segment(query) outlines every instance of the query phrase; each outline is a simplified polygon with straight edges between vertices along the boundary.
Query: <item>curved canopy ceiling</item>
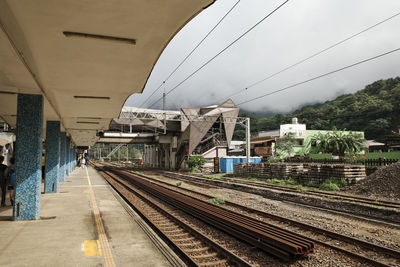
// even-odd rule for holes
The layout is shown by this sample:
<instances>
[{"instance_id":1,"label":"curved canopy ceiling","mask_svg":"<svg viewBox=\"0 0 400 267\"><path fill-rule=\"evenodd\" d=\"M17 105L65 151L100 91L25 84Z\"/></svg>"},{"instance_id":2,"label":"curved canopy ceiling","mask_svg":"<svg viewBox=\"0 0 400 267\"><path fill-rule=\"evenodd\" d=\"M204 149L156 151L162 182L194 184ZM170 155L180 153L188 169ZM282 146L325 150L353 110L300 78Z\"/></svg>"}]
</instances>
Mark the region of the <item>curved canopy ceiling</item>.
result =
<instances>
[{"instance_id":1,"label":"curved canopy ceiling","mask_svg":"<svg viewBox=\"0 0 400 267\"><path fill-rule=\"evenodd\" d=\"M215 0L112 0L108 1L88 0L66 0L62 1L44 0L24 0L12 1L1 0L0 8L0 117L14 127L16 122L17 93L40 94L44 95L44 120L60 120L63 128L71 137L76 145L81 146L92 145L97 141L96 130L107 130L110 120L118 116L125 101L131 94L142 92L149 75L160 54L171 39L186 23L203 9L211 4Z\"/></svg>"}]
</instances>

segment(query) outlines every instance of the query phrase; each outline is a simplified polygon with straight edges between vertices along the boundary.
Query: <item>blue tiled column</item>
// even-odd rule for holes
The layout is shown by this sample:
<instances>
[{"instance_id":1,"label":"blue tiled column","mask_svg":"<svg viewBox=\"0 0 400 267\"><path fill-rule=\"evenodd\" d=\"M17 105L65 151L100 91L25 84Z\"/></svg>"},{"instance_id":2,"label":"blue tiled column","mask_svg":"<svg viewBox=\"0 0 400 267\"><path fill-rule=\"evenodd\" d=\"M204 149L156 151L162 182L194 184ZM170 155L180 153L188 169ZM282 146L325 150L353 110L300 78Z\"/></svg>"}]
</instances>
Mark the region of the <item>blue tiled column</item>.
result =
<instances>
[{"instance_id":1,"label":"blue tiled column","mask_svg":"<svg viewBox=\"0 0 400 267\"><path fill-rule=\"evenodd\" d=\"M72 150L70 146L69 149L69 171L71 174L73 170L72 167Z\"/></svg>"},{"instance_id":2,"label":"blue tiled column","mask_svg":"<svg viewBox=\"0 0 400 267\"><path fill-rule=\"evenodd\" d=\"M75 169L76 165L76 148L74 145L73 156L73 166Z\"/></svg>"},{"instance_id":3,"label":"blue tiled column","mask_svg":"<svg viewBox=\"0 0 400 267\"><path fill-rule=\"evenodd\" d=\"M69 147L69 171L71 174L73 170L72 165L72 160L73 156L72 153L72 149L73 148ZM70 139L70 143L71 145L71 141Z\"/></svg>"},{"instance_id":4,"label":"blue tiled column","mask_svg":"<svg viewBox=\"0 0 400 267\"><path fill-rule=\"evenodd\" d=\"M46 173L44 185L44 193L54 193L58 192L58 182L60 158L60 121L46 121L46 156L45 167Z\"/></svg>"},{"instance_id":5,"label":"blue tiled column","mask_svg":"<svg viewBox=\"0 0 400 267\"><path fill-rule=\"evenodd\" d=\"M40 214L41 182L42 131L43 99L41 95L18 94L17 113L16 140L15 188L15 200L13 210L13 220L29 220L38 219Z\"/></svg>"},{"instance_id":6,"label":"blue tiled column","mask_svg":"<svg viewBox=\"0 0 400 267\"><path fill-rule=\"evenodd\" d=\"M65 164L66 170L66 176L69 176L70 174L69 165L70 151L69 149L70 145L70 141L67 136L66 141L66 160Z\"/></svg>"},{"instance_id":7,"label":"blue tiled column","mask_svg":"<svg viewBox=\"0 0 400 267\"><path fill-rule=\"evenodd\" d=\"M59 178L59 182L65 182L66 170L66 134L65 132L61 132L60 135L60 159Z\"/></svg>"}]
</instances>

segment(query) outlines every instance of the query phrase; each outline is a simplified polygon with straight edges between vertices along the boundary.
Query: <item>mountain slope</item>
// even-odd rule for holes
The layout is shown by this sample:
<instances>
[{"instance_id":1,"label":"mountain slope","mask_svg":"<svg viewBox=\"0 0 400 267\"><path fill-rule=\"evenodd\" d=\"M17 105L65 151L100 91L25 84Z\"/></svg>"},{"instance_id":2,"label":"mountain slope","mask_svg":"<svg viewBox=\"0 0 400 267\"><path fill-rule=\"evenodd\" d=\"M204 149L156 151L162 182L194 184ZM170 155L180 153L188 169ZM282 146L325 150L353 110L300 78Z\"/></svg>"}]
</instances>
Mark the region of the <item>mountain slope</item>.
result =
<instances>
[{"instance_id":1,"label":"mountain slope","mask_svg":"<svg viewBox=\"0 0 400 267\"><path fill-rule=\"evenodd\" d=\"M274 116L266 118L261 117L254 114L250 115L252 132L278 129L280 124L290 123L292 117L297 117L300 123L306 123L307 129L324 130L330 130L335 126L339 129L344 129L358 131L364 131L367 139L384 140L384 136L391 133L392 130L398 131L400 126L400 77L383 80L379 80L367 86L363 89L353 94L342 95L331 101L327 101L324 103L305 106L289 114L278 114ZM240 138L243 133L238 127L234 137ZM245 115L249 116L249 114L241 114L241 116Z\"/></svg>"}]
</instances>

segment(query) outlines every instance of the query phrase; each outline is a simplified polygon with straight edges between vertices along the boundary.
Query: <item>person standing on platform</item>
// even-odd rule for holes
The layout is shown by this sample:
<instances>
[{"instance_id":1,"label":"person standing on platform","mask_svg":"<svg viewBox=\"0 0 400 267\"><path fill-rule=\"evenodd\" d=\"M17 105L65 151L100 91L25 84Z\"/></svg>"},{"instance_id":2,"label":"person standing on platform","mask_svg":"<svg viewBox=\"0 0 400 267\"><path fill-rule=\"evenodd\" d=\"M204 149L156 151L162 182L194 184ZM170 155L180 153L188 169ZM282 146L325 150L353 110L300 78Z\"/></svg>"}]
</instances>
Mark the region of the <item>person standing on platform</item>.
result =
<instances>
[{"instance_id":1,"label":"person standing on platform","mask_svg":"<svg viewBox=\"0 0 400 267\"><path fill-rule=\"evenodd\" d=\"M9 195L12 207L14 204L14 197L15 179L15 168L14 170L15 159L13 158L10 159L10 164L11 164L8 168L8 173L9 181L8 185Z\"/></svg>"},{"instance_id":2,"label":"person standing on platform","mask_svg":"<svg viewBox=\"0 0 400 267\"><path fill-rule=\"evenodd\" d=\"M0 180L1 198L1 206L4 207L5 205L6 198L6 194L8 179L8 169L7 165L3 164L4 158L3 156L0 156Z\"/></svg>"},{"instance_id":3,"label":"person standing on platform","mask_svg":"<svg viewBox=\"0 0 400 267\"><path fill-rule=\"evenodd\" d=\"M82 156L81 163L81 167L84 168L85 168L86 162L86 160L84 156Z\"/></svg>"}]
</instances>

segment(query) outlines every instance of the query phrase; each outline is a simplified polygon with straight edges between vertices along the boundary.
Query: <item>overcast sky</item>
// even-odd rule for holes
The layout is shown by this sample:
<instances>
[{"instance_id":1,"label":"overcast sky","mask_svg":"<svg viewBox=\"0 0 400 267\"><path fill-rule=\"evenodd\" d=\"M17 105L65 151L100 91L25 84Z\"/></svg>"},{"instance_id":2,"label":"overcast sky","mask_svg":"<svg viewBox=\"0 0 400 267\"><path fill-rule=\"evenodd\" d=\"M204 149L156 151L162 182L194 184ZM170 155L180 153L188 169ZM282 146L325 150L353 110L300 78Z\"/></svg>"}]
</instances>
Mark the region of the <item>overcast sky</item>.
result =
<instances>
[{"instance_id":1,"label":"overcast sky","mask_svg":"<svg viewBox=\"0 0 400 267\"><path fill-rule=\"evenodd\" d=\"M167 107L176 109L180 107L196 107L217 104L217 101L234 93L337 42L400 12L400 0L291 0L279 10L209 64L167 96ZM400 15L312 59L251 88L233 98L234 102L239 103L258 96L368 58L400 47ZM400 76L400 50L390 55L285 91L240 106L240 108L256 112L289 112L308 103L323 102L345 93L352 93L363 88L367 84L379 79ZM241 0L239 4L197 50L164 85L167 92L279 5L284 0ZM214 4L197 16L181 30L169 44L162 54L155 67L142 94L134 94L126 102L126 106L140 106L229 9L235 4L238 0L217 0ZM143 107L148 107L162 96L163 87ZM152 108L161 106L160 102Z\"/></svg>"}]
</instances>

